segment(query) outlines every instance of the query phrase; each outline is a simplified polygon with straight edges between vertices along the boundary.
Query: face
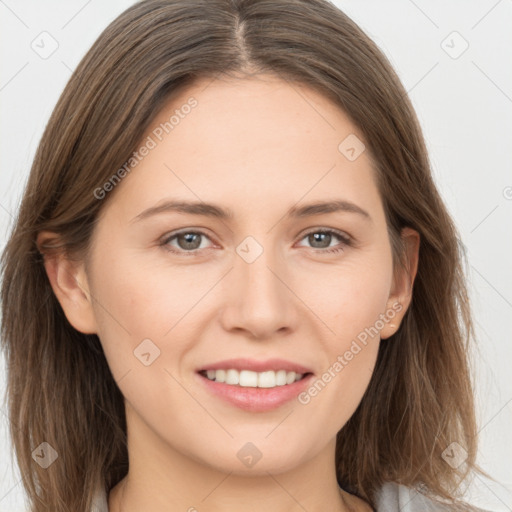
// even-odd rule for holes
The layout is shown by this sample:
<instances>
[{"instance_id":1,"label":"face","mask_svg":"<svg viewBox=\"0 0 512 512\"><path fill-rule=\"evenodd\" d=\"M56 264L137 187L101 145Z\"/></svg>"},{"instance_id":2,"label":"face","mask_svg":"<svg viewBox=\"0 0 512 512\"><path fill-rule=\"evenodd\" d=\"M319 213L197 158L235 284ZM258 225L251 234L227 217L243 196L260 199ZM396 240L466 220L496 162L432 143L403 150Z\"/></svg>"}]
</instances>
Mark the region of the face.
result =
<instances>
[{"instance_id":1,"label":"face","mask_svg":"<svg viewBox=\"0 0 512 512\"><path fill-rule=\"evenodd\" d=\"M392 257L383 208L363 136L342 111L323 96L306 87L264 76L245 80L201 80L168 103L152 123L141 144L150 149L139 151L137 163L110 194L95 230L88 265L76 273L89 298L81 306L66 307L68 318L78 330L98 333L113 375L125 399L130 433L159 448L225 471L260 473L288 470L316 456L331 442L356 409L372 376L380 340L395 332L408 303L401 286L393 277ZM199 203L199 207L164 208L168 202ZM262 457L253 468L243 462L247 456L258 456ZM338 208L310 207L311 205L337 202ZM174 113L172 130L166 124Z\"/></svg>"}]
</instances>

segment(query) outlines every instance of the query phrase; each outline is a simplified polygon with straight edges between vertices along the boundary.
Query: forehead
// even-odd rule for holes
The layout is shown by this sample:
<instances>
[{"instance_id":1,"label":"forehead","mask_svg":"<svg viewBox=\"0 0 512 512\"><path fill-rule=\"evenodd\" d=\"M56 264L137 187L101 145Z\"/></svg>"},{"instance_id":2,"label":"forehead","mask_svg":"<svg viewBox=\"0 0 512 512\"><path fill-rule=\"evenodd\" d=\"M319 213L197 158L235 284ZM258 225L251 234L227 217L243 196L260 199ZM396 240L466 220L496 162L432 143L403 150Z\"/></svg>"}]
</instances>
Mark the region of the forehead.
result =
<instances>
[{"instance_id":1,"label":"forehead","mask_svg":"<svg viewBox=\"0 0 512 512\"><path fill-rule=\"evenodd\" d=\"M339 135L345 132L357 134L359 138L363 138L359 130L339 107L323 94L307 85L282 79L272 74L263 74L252 77L239 79L229 78L202 78L169 100L152 124L158 124L169 120L169 113L186 107L187 103L193 98L198 104L185 118L190 118L180 131L184 137L194 132L198 138L208 132L209 137L201 141L205 143L209 140L217 140L227 135L232 139L237 135L240 142L244 139L246 147L253 140L267 139L282 142L283 138L298 136L309 139L317 145L320 138L325 139L328 145L335 143Z\"/></svg>"},{"instance_id":2,"label":"forehead","mask_svg":"<svg viewBox=\"0 0 512 512\"><path fill-rule=\"evenodd\" d=\"M306 195L308 200L323 199L337 199L348 194L353 201L374 187L371 162L364 150L356 160L349 160L340 149L340 143L353 136L363 144L362 134L340 108L320 93L302 84L292 83L270 74L241 79L200 79L170 99L153 120L140 143L141 147L151 139L151 148L118 187L127 189L121 194L125 204L125 215L135 215L132 208L153 206L157 200L170 196L224 204L235 212L241 206L253 212L255 205L269 208L284 201L290 206ZM230 202L239 203L231 209ZM374 197L377 190L370 190Z\"/></svg>"}]
</instances>

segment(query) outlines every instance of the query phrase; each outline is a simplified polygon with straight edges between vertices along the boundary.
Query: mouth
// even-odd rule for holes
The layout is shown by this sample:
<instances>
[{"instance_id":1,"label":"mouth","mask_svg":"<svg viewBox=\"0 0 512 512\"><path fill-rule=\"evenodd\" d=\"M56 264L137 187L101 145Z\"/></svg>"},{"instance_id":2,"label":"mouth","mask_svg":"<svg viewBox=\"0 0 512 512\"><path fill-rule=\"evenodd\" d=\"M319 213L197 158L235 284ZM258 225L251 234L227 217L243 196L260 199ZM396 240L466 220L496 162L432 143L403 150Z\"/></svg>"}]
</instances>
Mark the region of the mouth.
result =
<instances>
[{"instance_id":1,"label":"mouth","mask_svg":"<svg viewBox=\"0 0 512 512\"><path fill-rule=\"evenodd\" d=\"M266 412L280 407L292 400L309 385L314 376L313 372L303 366L282 360L270 360L263 362L245 359L238 359L216 363L195 371L203 388L210 394L236 407L249 412Z\"/></svg>"},{"instance_id":2,"label":"mouth","mask_svg":"<svg viewBox=\"0 0 512 512\"><path fill-rule=\"evenodd\" d=\"M197 373L213 382L223 383L227 385L234 386L252 388L263 388L270 389L282 386L288 386L305 378L313 374L310 372L302 373L298 373L294 371L287 371L283 369L277 371L271 370L259 372L248 370L238 370L232 368L228 369L216 369L202 370Z\"/></svg>"}]
</instances>

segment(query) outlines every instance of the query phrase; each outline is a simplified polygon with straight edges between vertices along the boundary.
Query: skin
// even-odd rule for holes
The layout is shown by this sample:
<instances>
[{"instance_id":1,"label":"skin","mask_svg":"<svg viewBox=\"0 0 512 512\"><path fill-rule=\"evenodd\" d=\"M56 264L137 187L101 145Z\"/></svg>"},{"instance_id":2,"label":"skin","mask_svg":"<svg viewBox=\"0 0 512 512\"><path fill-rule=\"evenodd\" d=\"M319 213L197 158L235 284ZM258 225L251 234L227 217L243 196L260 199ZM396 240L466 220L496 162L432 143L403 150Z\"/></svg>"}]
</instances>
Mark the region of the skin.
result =
<instances>
[{"instance_id":1,"label":"skin","mask_svg":"<svg viewBox=\"0 0 512 512\"><path fill-rule=\"evenodd\" d=\"M419 235L409 228L402 233L407 249L408 268L393 274L392 256L382 204L367 150L351 162L337 148L350 133L365 139L340 108L310 88L289 83L269 74L247 79L201 80L168 103L153 122L146 135L193 96L199 103L112 191L94 231L92 250L86 262L73 262L62 256L44 261L51 285L70 323L79 331L99 335L110 368L125 398L130 472L109 494L109 511L166 510L251 511L371 511L363 500L338 489L334 468L335 436L356 410L374 370L379 343L397 330L409 304L417 266ZM207 392L195 373L199 366L233 357L282 358L306 365L319 377L351 346L352 340L398 302L404 307L307 405L294 400L269 412L249 412L233 406ZM234 212L231 221L171 211L131 223L140 212L169 197L217 204ZM285 217L290 206L341 198L367 211L371 218L343 211L296 219ZM163 237L184 228L205 233L195 249L187 249L186 240L175 238L166 245L182 253L172 253L159 243ZM147 337L160 349L160 356L145 367L132 351ZM250 264L235 252L247 236L254 237L264 252ZM348 246L335 236L322 242L306 235L317 228L335 228L350 236L354 242ZM263 454L252 468L241 463L236 453L249 441ZM338 254L324 251L339 247ZM38 242L50 234L41 232Z\"/></svg>"}]
</instances>

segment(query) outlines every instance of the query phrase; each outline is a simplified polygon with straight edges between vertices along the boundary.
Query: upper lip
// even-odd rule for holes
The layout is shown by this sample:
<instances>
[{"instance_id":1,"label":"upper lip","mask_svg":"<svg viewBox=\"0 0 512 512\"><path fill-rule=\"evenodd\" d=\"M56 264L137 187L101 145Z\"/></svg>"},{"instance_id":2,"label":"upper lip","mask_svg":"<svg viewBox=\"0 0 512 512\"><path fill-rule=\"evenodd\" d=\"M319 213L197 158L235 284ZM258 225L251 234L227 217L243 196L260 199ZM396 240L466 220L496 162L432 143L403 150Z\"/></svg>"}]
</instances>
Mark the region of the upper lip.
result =
<instances>
[{"instance_id":1,"label":"upper lip","mask_svg":"<svg viewBox=\"0 0 512 512\"><path fill-rule=\"evenodd\" d=\"M297 363L287 360L274 358L260 361L246 358L237 358L235 359L230 359L208 364L198 369L198 371L229 369L234 369L239 371L246 370L257 372L285 370L301 374L312 373L310 369Z\"/></svg>"}]
</instances>

